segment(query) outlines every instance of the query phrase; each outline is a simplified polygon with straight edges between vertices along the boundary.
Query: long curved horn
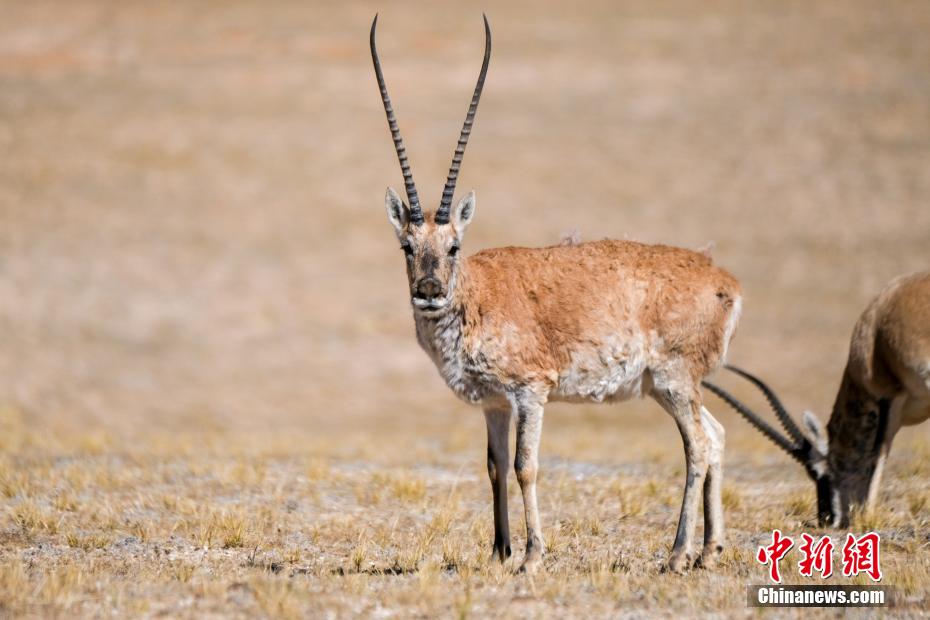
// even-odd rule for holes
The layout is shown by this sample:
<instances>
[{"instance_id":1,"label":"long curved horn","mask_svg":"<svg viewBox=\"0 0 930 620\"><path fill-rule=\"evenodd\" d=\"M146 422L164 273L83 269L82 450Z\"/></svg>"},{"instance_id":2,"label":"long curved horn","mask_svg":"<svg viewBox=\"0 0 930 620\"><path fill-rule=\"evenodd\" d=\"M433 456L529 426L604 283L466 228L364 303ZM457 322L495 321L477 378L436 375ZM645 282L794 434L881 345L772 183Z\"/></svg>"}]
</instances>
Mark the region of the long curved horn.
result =
<instances>
[{"instance_id":1,"label":"long curved horn","mask_svg":"<svg viewBox=\"0 0 930 620\"><path fill-rule=\"evenodd\" d=\"M747 371L732 365L726 364L725 368L741 376L754 384L764 395L783 427L788 433L797 443L802 445L808 441L806 437L800 430L784 406L771 388L760 379Z\"/></svg>"},{"instance_id":2,"label":"long curved horn","mask_svg":"<svg viewBox=\"0 0 930 620\"><path fill-rule=\"evenodd\" d=\"M424 220L417 193L407 157L406 150L396 119L386 85L376 47L375 37L378 14L376 14L371 27L370 36L370 44L372 59L388 123L404 179L405 187L410 209L410 221L417 225L422 224Z\"/></svg>"},{"instance_id":3,"label":"long curved horn","mask_svg":"<svg viewBox=\"0 0 930 620\"><path fill-rule=\"evenodd\" d=\"M804 444L796 445L766 422L758 415L724 389L705 380L701 384L726 402L751 424L755 427L774 443L803 465L807 465L804 455Z\"/></svg>"},{"instance_id":4,"label":"long curved horn","mask_svg":"<svg viewBox=\"0 0 930 620\"><path fill-rule=\"evenodd\" d=\"M484 58L472 99L468 109L462 130L456 147L447 179L442 195L441 202L435 216L435 223L440 224L447 224L450 219L450 210L454 192L465 149L469 138L488 69L491 51L491 33L487 17L483 13L486 39Z\"/></svg>"}]
</instances>

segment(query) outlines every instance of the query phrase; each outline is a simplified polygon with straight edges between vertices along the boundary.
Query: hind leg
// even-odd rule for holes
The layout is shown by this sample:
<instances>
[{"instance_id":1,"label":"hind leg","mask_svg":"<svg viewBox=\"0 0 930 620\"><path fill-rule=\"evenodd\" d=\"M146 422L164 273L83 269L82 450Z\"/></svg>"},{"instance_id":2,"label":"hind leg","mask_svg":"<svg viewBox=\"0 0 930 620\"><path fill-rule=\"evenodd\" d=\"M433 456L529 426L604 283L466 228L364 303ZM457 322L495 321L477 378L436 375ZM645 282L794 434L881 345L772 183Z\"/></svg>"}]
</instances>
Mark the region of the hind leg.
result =
<instances>
[{"instance_id":1,"label":"hind leg","mask_svg":"<svg viewBox=\"0 0 930 620\"><path fill-rule=\"evenodd\" d=\"M704 431L708 439L709 454L707 475L705 479L703 491L704 509L704 547L700 561L701 567L710 568L714 566L723 550L724 534L724 522L722 500L722 481L725 440L725 429L710 413L706 408L701 406L701 420Z\"/></svg>"}]
</instances>

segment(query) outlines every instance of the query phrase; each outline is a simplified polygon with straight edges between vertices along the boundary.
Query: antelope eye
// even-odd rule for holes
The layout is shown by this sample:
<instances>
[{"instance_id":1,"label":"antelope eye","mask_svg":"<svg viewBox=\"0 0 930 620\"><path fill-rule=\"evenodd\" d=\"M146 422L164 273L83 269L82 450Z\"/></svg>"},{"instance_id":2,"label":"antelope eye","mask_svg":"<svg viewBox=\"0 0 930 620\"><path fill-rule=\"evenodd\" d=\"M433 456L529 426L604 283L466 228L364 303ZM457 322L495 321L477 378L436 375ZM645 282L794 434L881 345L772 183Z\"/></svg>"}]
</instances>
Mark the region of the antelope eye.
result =
<instances>
[{"instance_id":1,"label":"antelope eye","mask_svg":"<svg viewBox=\"0 0 930 620\"><path fill-rule=\"evenodd\" d=\"M413 250L411 246L407 243L403 243L402 245L401 243L401 248L404 253L407 257L409 257L413 256Z\"/></svg>"},{"instance_id":2,"label":"antelope eye","mask_svg":"<svg viewBox=\"0 0 930 620\"><path fill-rule=\"evenodd\" d=\"M448 252L449 256L453 257L457 255L460 249L460 245L458 243L454 243L450 248Z\"/></svg>"}]
</instances>

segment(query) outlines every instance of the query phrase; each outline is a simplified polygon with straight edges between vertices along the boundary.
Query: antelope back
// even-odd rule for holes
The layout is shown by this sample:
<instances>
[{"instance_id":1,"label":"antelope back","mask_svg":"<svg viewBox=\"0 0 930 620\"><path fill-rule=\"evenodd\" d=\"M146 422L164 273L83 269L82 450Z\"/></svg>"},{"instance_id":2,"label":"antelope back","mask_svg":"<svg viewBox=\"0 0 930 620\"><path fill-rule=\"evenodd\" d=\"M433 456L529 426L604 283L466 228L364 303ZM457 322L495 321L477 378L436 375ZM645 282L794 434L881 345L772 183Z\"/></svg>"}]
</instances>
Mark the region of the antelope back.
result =
<instances>
[{"instance_id":1,"label":"antelope back","mask_svg":"<svg viewBox=\"0 0 930 620\"><path fill-rule=\"evenodd\" d=\"M465 335L468 342L483 343L482 352L494 358L494 364L515 379L523 373L554 386L560 374L573 366L597 372L612 361L628 358L638 351L655 357L645 361L684 363L697 381L722 361L739 315L740 286L733 276L714 265L705 255L683 249L624 241L605 240L570 246L555 246L547 248L500 248L482 251L468 259L461 290L468 298Z\"/></svg>"},{"instance_id":2,"label":"antelope back","mask_svg":"<svg viewBox=\"0 0 930 620\"><path fill-rule=\"evenodd\" d=\"M930 271L894 279L865 310L854 328L851 340L847 369L850 379L862 385L872 396L891 398L903 390L927 390L926 384L918 378L930 374Z\"/></svg>"}]
</instances>

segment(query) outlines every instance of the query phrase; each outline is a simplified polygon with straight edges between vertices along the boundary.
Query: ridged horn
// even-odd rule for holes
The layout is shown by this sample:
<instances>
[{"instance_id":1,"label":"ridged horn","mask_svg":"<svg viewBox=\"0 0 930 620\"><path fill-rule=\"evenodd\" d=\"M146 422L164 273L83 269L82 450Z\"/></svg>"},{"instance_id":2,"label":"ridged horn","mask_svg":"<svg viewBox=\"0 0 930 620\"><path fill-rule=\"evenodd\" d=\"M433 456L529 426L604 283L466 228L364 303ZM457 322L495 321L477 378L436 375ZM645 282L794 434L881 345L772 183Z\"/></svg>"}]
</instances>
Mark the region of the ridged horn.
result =
<instances>
[{"instance_id":1,"label":"ridged horn","mask_svg":"<svg viewBox=\"0 0 930 620\"><path fill-rule=\"evenodd\" d=\"M804 445L796 445L766 422L757 414L725 390L706 380L701 384L726 402L752 425L779 447L802 464L807 465L804 453Z\"/></svg>"},{"instance_id":2,"label":"ridged horn","mask_svg":"<svg viewBox=\"0 0 930 620\"><path fill-rule=\"evenodd\" d=\"M435 224L447 224L450 219L450 210L456 184L464 153L472 128L478 105L485 81L491 53L491 33L487 17L483 13L486 39L484 58L472 99L468 109L461 133L455 150L446 183L444 187L440 204L435 216Z\"/></svg>"},{"instance_id":3,"label":"ridged horn","mask_svg":"<svg viewBox=\"0 0 930 620\"><path fill-rule=\"evenodd\" d=\"M747 371L735 366L727 364L725 368L741 376L751 382L762 392L782 426L793 439L799 444L803 444L808 441L806 437L800 430L784 406L771 388L760 379Z\"/></svg>"},{"instance_id":4,"label":"ridged horn","mask_svg":"<svg viewBox=\"0 0 930 620\"><path fill-rule=\"evenodd\" d=\"M405 146L396 119L386 85L376 47L376 27L378 19L378 14L376 14L372 23L370 34L370 44L372 59L381 96L389 127L404 179L406 194L408 199L410 211L410 221L416 225L422 224L424 219L407 156Z\"/></svg>"}]
</instances>

